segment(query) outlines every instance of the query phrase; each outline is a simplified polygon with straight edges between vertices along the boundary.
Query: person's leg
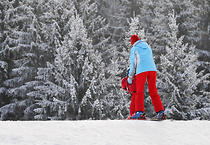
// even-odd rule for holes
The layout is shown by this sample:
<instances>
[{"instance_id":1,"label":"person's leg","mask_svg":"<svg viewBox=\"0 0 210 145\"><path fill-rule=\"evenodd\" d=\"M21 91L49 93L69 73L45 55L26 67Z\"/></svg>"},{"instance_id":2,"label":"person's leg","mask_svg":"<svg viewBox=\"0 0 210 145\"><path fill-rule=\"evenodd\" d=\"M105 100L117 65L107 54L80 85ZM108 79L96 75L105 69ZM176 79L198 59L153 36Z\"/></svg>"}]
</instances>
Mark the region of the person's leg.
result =
<instances>
[{"instance_id":1,"label":"person's leg","mask_svg":"<svg viewBox=\"0 0 210 145\"><path fill-rule=\"evenodd\" d=\"M160 111L163 111L164 109L164 108L159 95L158 94L156 86L156 71L150 71L148 74L147 80L148 84L149 92L154 108L156 113Z\"/></svg>"},{"instance_id":2,"label":"person's leg","mask_svg":"<svg viewBox=\"0 0 210 145\"><path fill-rule=\"evenodd\" d=\"M130 115L133 115L135 112L135 100L136 92L133 92L131 97L130 110Z\"/></svg>"},{"instance_id":3,"label":"person's leg","mask_svg":"<svg viewBox=\"0 0 210 145\"><path fill-rule=\"evenodd\" d=\"M135 112L140 111L141 111L145 112L144 105L144 87L146 80L148 72L144 72L139 74L136 76L136 88L137 90L135 98Z\"/></svg>"}]
</instances>

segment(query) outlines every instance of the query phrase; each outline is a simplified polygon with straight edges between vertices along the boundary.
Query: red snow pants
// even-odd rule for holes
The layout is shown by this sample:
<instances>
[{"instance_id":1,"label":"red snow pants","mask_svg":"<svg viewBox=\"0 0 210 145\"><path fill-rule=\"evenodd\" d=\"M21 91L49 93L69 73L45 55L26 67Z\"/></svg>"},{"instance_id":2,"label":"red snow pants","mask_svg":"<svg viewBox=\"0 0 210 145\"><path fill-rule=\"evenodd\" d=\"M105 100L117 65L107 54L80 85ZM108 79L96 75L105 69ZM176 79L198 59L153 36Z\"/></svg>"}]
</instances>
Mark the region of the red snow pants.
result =
<instances>
[{"instance_id":1,"label":"red snow pants","mask_svg":"<svg viewBox=\"0 0 210 145\"><path fill-rule=\"evenodd\" d=\"M164 110L163 105L161 101L160 97L157 92L156 83L156 71L149 71L141 73L136 76L136 85L137 91L135 97L135 112L137 111L141 111L145 112L144 105L144 88L146 80L147 80L148 84L149 93L154 107L156 113L160 111Z\"/></svg>"}]
</instances>

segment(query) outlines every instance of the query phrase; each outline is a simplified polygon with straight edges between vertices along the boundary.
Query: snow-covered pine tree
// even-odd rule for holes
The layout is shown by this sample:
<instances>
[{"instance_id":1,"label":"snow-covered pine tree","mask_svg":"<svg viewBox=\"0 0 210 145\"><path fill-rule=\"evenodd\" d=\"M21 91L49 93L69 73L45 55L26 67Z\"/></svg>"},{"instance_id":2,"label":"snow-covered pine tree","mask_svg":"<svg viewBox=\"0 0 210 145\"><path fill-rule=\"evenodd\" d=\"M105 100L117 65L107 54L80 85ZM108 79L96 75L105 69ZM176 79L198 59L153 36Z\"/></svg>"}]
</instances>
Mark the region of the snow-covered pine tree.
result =
<instances>
[{"instance_id":1,"label":"snow-covered pine tree","mask_svg":"<svg viewBox=\"0 0 210 145\"><path fill-rule=\"evenodd\" d=\"M95 89L95 93L97 94L100 99L99 100L95 100L94 104L98 106L97 108L102 105L101 104L100 100L103 99L102 94L104 95L104 91L106 88L106 77L105 75L107 70L105 68L105 64L107 57L108 54L110 54L109 50L110 46L109 40L109 36L104 33L108 30L108 26L105 18L101 16L100 11L100 5L101 4L96 1L90 0L80 0L82 1L77 1L77 9L78 13L81 17L82 18L87 30L87 36L92 39L92 43L95 54L94 52L94 56L95 55L92 59L94 67L97 68L98 71L95 72L93 77L95 78L94 85Z\"/></svg>"},{"instance_id":2,"label":"snow-covered pine tree","mask_svg":"<svg viewBox=\"0 0 210 145\"><path fill-rule=\"evenodd\" d=\"M210 73L208 66L209 66L210 57L209 44L210 44L209 37L209 12L208 14L209 6L209 1L203 0L198 1L194 0L190 0L182 1L172 0L174 4L174 8L177 14L177 22L180 24L179 29L179 36L184 35L185 35L183 42L186 43L192 44L196 46L196 52L197 50L199 56L199 60L202 64L199 69L201 69L199 70L205 69L205 73Z\"/></svg>"},{"instance_id":3,"label":"snow-covered pine tree","mask_svg":"<svg viewBox=\"0 0 210 145\"><path fill-rule=\"evenodd\" d=\"M105 113L107 118L112 119L122 119L127 117L129 113L129 96L121 87L121 82L122 76L124 77L126 76L126 72L122 70L124 69L126 65L125 58L121 56L122 57L118 57L119 55L117 51L114 51L111 59L111 63L106 67L106 72L107 78L106 76L106 81L104 82L106 86L105 91L104 89L105 94L103 98L103 104Z\"/></svg>"},{"instance_id":4,"label":"snow-covered pine tree","mask_svg":"<svg viewBox=\"0 0 210 145\"><path fill-rule=\"evenodd\" d=\"M4 57L2 53L1 52L2 52L4 47L4 43L3 43L5 38L3 37L5 37L3 33L4 31L4 26L3 22L4 16L4 5L2 4L4 4L1 0L0 4L0 108L4 105L8 103L6 101L5 103L6 97L5 98L4 94L6 90L7 89L3 86L3 82L5 81L8 68L8 64L7 63L4 59Z\"/></svg>"},{"instance_id":5,"label":"snow-covered pine tree","mask_svg":"<svg viewBox=\"0 0 210 145\"><path fill-rule=\"evenodd\" d=\"M37 79L44 82L39 86L35 87L36 91L27 94L31 96L38 97L37 104L41 105L34 111L38 113L35 117L35 119L85 119L94 118L94 113L103 109L100 106L100 100L97 95L100 95L97 87L95 87L95 84L98 80L99 76L98 67L99 69L101 64L103 66L100 59L100 55L96 56L98 54L92 48L92 41L87 36L87 32L85 28L82 20L77 13L76 9L72 6L72 11L71 17L67 23L69 27L69 33L65 36L61 46L57 48L54 63L48 63L48 67L46 68L39 69ZM99 117L102 114L98 114Z\"/></svg>"},{"instance_id":6,"label":"snow-covered pine tree","mask_svg":"<svg viewBox=\"0 0 210 145\"><path fill-rule=\"evenodd\" d=\"M201 99L202 95L196 97L196 90L199 83L206 79L207 75L202 76L202 72L198 74L196 71L198 67L199 63L197 59L197 55L195 52L195 47L187 44L183 44L184 36L177 38L178 29L178 25L176 22L176 17L174 13L170 17L169 22L170 32L168 42L169 46L166 46L166 55L161 55L161 70L159 74L162 75L161 86L164 92L163 97L164 95L164 102L168 104L165 111L166 115L170 118L177 119L192 119L196 117L195 114L196 106L200 99ZM209 109L208 107L205 113L204 112L202 117L209 116ZM208 101L204 103L209 103Z\"/></svg>"},{"instance_id":7,"label":"snow-covered pine tree","mask_svg":"<svg viewBox=\"0 0 210 145\"><path fill-rule=\"evenodd\" d=\"M125 12L128 7L125 6L130 3L127 1L121 1L117 0L115 1L97 1L97 12L103 17L98 17L98 19L94 19L95 25L93 30L98 30L94 33L93 42L94 48L101 52L101 56L103 60L105 68L101 69L104 75L101 81L101 86L103 86L103 92L100 98L103 99L103 114L107 114L102 118L123 118L128 111L127 110L128 108L121 110L123 106L123 103L125 103L127 98L122 98L120 82L121 80L120 76L122 75L122 71L118 71L117 73L112 73L125 68L125 60L123 54L123 49L122 45L124 45L124 41L120 41L124 38L124 31L126 27L125 22L126 24L126 15L129 14ZM108 103L113 101L113 97L116 100L115 103ZM126 109L125 113L119 113ZM99 21L99 18L106 21ZM85 22L86 26L90 25ZM89 9L90 12L94 12L93 11ZM90 26L94 25L92 22ZM100 102L98 106L102 105Z\"/></svg>"},{"instance_id":8,"label":"snow-covered pine tree","mask_svg":"<svg viewBox=\"0 0 210 145\"><path fill-rule=\"evenodd\" d=\"M61 46L61 40L63 40L63 35L64 35L69 32L64 27L67 21L71 15L71 12L68 11L67 8L71 8L72 4L71 3L73 2L65 1L29 1L31 6L35 8L36 15L40 25L39 26L39 32L40 36L39 39L41 39L39 43L35 44L39 49L38 54L39 60L38 65L39 63L39 73L42 78L43 80L46 76L44 73L51 71L47 68L47 62L48 62L52 63L54 59L55 51L57 48ZM34 90L31 91L33 92L28 93L27 96L32 99L37 100L39 99L39 94ZM29 82L33 87L37 87L43 84L44 83L40 80L36 81ZM33 115L34 113L34 108L37 108L37 104L33 103L28 107L26 112L33 112ZM42 73L43 75L42 77L41 75ZM33 117L34 120L34 115L32 117Z\"/></svg>"},{"instance_id":9,"label":"snow-covered pine tree","mask_svg":"<svg viewBox=\"0 0 210 145\"><path fill-rule=\"evenodd\" d=\"M8 102L4 106L0 108L1 115L1 119L10 119L14 120L25 119L25 113L24 115L25 109L34 101L29 98L26 95L32 88L31 84L25 84L28 82L32 81L36 74L36 69L38 66L38 58L37 54L39 48L35 45L39 38L37 30L37 20L34 14L34 9L24 0L18 1L12 0L10 1L6 1L2 2L3 6L4 6L3 11L3 44L1 53L2 59L6 62L4 66L7 66L6 78L3 82L3 87L7 88L5 92L4 99Z\"/></svg>"},{"instance_id":10,"label":"snow-covered pine tree","mask_svg":"<svg viewBox=\"0 0 210 145\"><path fill-rule=\"evenodd\" d=\"M62 95L58 96L58 94L65 94L65 92L62 93L63 90L59 83L65 82L66 80L60 82L56 82L59 84L54 84L56 81L55 77L59 77L56 79L61 79L63 71L65 71L60 68L56 68L53 63L59 67L65 67L61 63L63 62L58 60L62 57L60 53L67 53L67 50L62 50L64 46L61 46L61 34L58 32L65 32L64 35L70 31L65 28L69 26L68 22L70 18L74 13L67 8L72 7L73 11L74 9L73 2L68 2L48 1L47 3L43 2L39 2L38 6L39 10L45 14L43 15L40 14L40 20L42 25L41 28L42 38L45 43L46 49L47 49L45 53L50 54L51 57L44 60L45 63L48 62L48 64L41 67L38 70L36 79L38 81L33 81L35 90L27 94L30 97L35 98L36 102L35 108L37 108L33 110L37 113L35 119L45 120L49 117L56 117L62 119L63 112L62 110L68 106L64 106L67 104L65 98L59 100L59 97L63 97ZM76 96L75 85L75 81L73 77L69 74L68 76L70 84L68 87L71 88L68 90L72 92L72 97L74 100L74 96ZM67 48L67 43L64 37L64 44ZM60 24L63 27L60 30ZM67 3L69 7L65 7ZM54 57L55 54L59 54ZM54 103L54 100L58 104ZM71 101L70 99L67 101ZM67 73L69 72L64 72Z\"/></svg>"}]
</instances>

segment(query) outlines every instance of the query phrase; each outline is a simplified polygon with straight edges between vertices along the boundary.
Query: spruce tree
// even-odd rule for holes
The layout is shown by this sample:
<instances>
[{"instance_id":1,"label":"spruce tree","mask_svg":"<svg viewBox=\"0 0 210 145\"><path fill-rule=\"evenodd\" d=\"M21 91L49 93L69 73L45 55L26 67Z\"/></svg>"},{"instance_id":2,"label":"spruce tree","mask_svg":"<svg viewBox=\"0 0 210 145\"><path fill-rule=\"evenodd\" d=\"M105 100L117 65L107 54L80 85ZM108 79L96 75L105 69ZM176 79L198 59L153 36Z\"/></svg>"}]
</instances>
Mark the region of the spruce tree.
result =
<instances>
[{"instance_id":1,"label":"spruce tree","mask_svg":"<svg viewBox=\"0 0 210 145\"><path fill-rule=\"evenodd\" d=\"M7 89L3 86L3 82L4 82L6 78L6 74L8 70L8 65L4 58L3 53L1 53L3 51L4 47L4 42L3 44L5 37L5 36L3 32L4 32L4 25L3 21L4 17L4 4L1 0L0 4L0 109L3 105L7 104L6 100L6 96L5 98L4 94L6 90Z\"/></svg>"},{"instance_id":2,"label":"spruce tree","mask_svg":"<svg viewBox=\"0 0 210 145\"><path fill-rule=\"evenodd\" d=\"M36 17L34 14L34 10L27 2L23 0L19 1L11 0L13 1L4 1L3 4L4 5L3 12L3 35L4 33L1 55L5 63L4 63L6 74L5 78L2 85L6 88L5 92L4 99L7 103L0 109L1 115L1 119L11 119L18 120L27 118L25 111L30 104L34 101L26 96L26 93L30 91L32 88L31 84L27 83L33 80L36 74L36 69L38 66L38 53L39 47L35 47L39 37L37 30L38 25Z\"/></svg>"},{"instance_id":3,"label":"spruce tree","mask_svg":"<svg viewBox=\"0 0 210 145\"><path fill-rule=\"evenodd\" d=\"M69 33L65 36L61 46L56 49L55 59L53 63L48 63L48 67L46 68L39 69L37 79L42 81L41 85L37 86L35 92L31 92L29 95L36 97L39 94L37 101L38 107L34 111L38 113L35 117L35 119L85 119L94 118L94 114L97 110L101 110L101 108L95 109L98 104L95 100L98 100L100 104L97 94L99 92L95 86L98 77L97 70L100 64L100 57L96 56L95 52L92 48L92 41L87 36L87 30L86 30L82 20L77 13L76 9L72 8L74 10L70 19L69 20L70 24L69 25ZM98 114L99 117L102 114Z\"/></svg>"},{"instance_id":4,"label":"spruce tree","mask_svg":"<svg viewBox=\"0 0 210 145\"><path fill-rule=\"evenodd\" d=\"M170 31L169 44L166 48L166 55L161 55L161 69L160 73L162 76L161 82L161 86L164 91L164 102L166 102L167 106L165 111L166 115L170 118L179 119L191 119L194 117L192 113L195 109L196 104L199 97L195 94L198 84L200 83L208 77L207 75L203 76L201 71L198 75L197 70L199 64L195 50L195 46L190 46L187 44L183 44L184 36L177 38L178 26L179 26L176 22L176 18L174 14L170 16L169 23Z\"/></svg>"}]
</instances>

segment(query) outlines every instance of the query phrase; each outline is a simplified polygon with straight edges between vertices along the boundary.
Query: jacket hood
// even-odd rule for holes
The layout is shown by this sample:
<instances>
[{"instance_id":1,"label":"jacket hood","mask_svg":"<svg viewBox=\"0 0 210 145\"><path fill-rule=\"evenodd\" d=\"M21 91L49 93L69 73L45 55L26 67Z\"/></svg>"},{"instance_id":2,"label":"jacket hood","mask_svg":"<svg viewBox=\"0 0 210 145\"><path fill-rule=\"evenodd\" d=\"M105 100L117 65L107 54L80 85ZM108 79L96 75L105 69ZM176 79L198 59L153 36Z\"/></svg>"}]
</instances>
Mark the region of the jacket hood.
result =
<instances>
[{"instance_id":1,"label":"jacket hood","mask_svg":"<svg viewBox=\"0 0 210 145\"><path fill-rule=\"evenodd\" d=\"M148 48L148 44L145 42L141 40L140 40L134 43L135 48L136 47L139 47L143 49L147 49Z\"/></svg>"}]
</instances>

